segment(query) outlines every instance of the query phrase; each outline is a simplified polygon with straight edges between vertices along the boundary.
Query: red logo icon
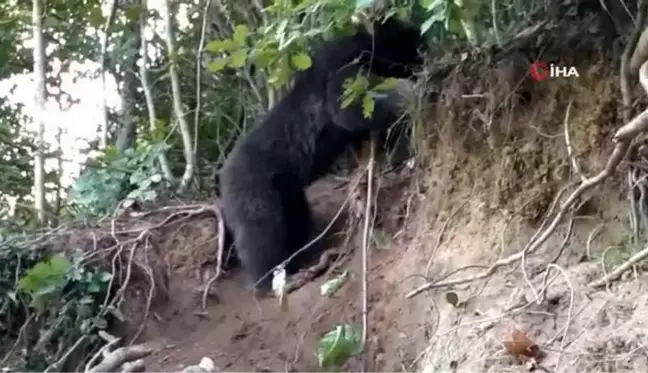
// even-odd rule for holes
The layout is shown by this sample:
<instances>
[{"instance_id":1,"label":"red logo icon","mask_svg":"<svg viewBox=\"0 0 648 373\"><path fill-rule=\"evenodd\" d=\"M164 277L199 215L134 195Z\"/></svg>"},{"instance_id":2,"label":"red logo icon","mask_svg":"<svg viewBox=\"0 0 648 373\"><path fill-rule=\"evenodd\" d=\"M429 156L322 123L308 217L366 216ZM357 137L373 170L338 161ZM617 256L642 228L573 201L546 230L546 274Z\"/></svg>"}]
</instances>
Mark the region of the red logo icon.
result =
<instances>
[{"instance_id":1,"label":"red logo icon","mask_svg":"<svg viewBox=\"0 0 648 373\"><path fill-rule=\"evenodd\" d=\"M536 81L541 81L545 79L549 76L550 73L548 65L545 62L541 61L535 61L531 66L529 72L532 78Z\"/></svg>"}]
</instances>

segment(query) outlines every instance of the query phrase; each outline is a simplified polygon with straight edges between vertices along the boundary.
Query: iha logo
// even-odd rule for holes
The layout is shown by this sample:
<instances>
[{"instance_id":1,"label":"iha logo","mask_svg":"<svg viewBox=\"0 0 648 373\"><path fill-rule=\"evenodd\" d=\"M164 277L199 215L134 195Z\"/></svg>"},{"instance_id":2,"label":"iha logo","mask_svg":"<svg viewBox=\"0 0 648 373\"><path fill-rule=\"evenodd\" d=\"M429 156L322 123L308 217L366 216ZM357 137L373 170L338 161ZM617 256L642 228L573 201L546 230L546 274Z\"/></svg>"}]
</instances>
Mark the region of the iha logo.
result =
<instances>
[{"instance_id":1,"label":"iha logo","mask_svg":"<svg viewBox=\"0 0 648 373\"><path fill-rule=\"evenodd\" d=\"M573 77L571 76L579 77L579 73L575 67L557 66L553 64L548 65L543 61L535 61L531 66L529 72L532 78L536 81L540 81L544 80L549 77L555 78L556 77Z\"/></svg>"}]
</instances>

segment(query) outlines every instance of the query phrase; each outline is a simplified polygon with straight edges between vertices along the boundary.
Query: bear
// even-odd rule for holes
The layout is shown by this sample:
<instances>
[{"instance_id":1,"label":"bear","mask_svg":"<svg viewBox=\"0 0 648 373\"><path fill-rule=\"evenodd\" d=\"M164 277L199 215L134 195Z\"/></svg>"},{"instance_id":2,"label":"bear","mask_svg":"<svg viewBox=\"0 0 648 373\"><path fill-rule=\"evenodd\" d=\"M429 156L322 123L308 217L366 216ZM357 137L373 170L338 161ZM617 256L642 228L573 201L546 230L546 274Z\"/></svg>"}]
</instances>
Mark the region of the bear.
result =
<instances>
[{"instance_id":1,"label":"bear","mask_svg":"<svg viewBox=\"0 0 648 373\"><path fill-rule=\"evenodd\" d=\"M263 295L272 289L272 270L308 243L312 233L313 222L305 188L327 173L339 155L352 144L366 137L369 133L386 129L398 118L388 98L376 99L371 118L364 118L360 99L342 110L341 101L345 78L355 78L358 73L363 72L386 78L412 78L424 60L421 52L426 52L427 44L418 27L406 21L391 17L384 21L373 21L373 34L363 28L354 34L325 42L312 53L310 68L295 73L292 87L247 134L238 139L224 162L219 174L221 195L220 205L229 236L233 239L237 257L243 267L250 288ZM288 274L295 274L301 266L301 255L286 263L285 269Z\"/></svg>"}]
</instances>

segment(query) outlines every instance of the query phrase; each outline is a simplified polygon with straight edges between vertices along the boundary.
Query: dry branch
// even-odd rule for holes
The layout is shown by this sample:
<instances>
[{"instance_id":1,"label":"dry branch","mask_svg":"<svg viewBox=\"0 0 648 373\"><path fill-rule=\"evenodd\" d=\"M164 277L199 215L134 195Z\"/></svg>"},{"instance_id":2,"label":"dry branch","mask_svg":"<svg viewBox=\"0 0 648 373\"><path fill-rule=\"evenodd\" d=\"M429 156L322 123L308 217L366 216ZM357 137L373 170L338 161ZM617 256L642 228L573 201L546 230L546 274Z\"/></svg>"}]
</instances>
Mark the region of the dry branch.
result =
<instances>
[{"instance_id":1,"label":"dry branch","mask_svg":"<svg viewBox=\"0 0 648 373\"><path fill-rule=\"evenodd\" d=\"M614 280L620 277L624 272L644 259L648 256L648 246L642 250L634 255L629 259L611 272L604 275L604 277L589 283L588 286L594 287L598 287L606 285L609 281Z\"/></svg>"}]
</instances>

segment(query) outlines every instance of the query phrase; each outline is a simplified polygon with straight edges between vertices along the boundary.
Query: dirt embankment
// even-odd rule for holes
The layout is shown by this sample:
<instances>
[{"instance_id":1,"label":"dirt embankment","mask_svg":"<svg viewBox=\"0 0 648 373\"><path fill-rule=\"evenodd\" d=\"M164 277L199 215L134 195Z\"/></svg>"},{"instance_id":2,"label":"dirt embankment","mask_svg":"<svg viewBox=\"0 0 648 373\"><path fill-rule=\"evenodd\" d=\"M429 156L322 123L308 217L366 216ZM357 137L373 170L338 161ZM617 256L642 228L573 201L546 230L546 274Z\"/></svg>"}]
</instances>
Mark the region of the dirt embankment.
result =
<instances>
[{"instance_id":1,"label":"dirt embankment","mask_svg":"<svg viewBox=\"0 0 648 373\"><path fill-rule=\"evenodd\" d=\"M428 281L468 278L482 272L494 262L520 251L540 226L557 193L570 180L578 180L572 157L584 175L593 175L604 167L612 147L611 136L622 123L616 42L592 32L591 28L576 23L555 28L541 27L532 30L509 50L464 56L460 50L431 65L431 71L445 71L424 89L437 91L436 102L417 111L416 119L425 142L418 159L424 170L382 175L376 200L378 220L370 253L367 369L371 371L453 371L524 370L504 351L513 327L530 337L545 356L539 363L553 371L648 371L642 340L648 300L640 291L644 282L640 266L632 269L621 284L611 284L609 292L586 286L641 248L628 226L626 166L587 196L591 198L570 214L540 249L484 278L428 290L406 300L406 294ZM202 292L195 290L205 281L204 268L213 268L216 255L216 220L198 206L170 219L180 208L169 208L144 217L119 219L114 227L67 234L80 245L108 255L107 248L121 247L127 254L131 243L143 242L134 257L138 264L123 306L127 321L114 328L132 336L144 324L138 339L149 341L158 351L146 360L148 371L174 371L209 355L220 369L230 371L315 371L315 344L320 336L340 322L361 325L362 301L359 227L364 198L363 185L352 191L350 222L340 220L326 242L352 258L334 272L349 271L348 281L333 298L321 297L319 287L330 273L290 294L288 313L280 312L275 301L252 299L235 272L213 283L206 310L201 310ZM351 188L332 177L319 182L308 191L318 219L324 227L341 206ZM545 61L576 67L580 76L533 82L528 78L529 57L540 54ZM361 358L350 360L344 370L360 370ZM458 305L448 303L448 290L457 296Z\"/></svg>"}]
</instances>

